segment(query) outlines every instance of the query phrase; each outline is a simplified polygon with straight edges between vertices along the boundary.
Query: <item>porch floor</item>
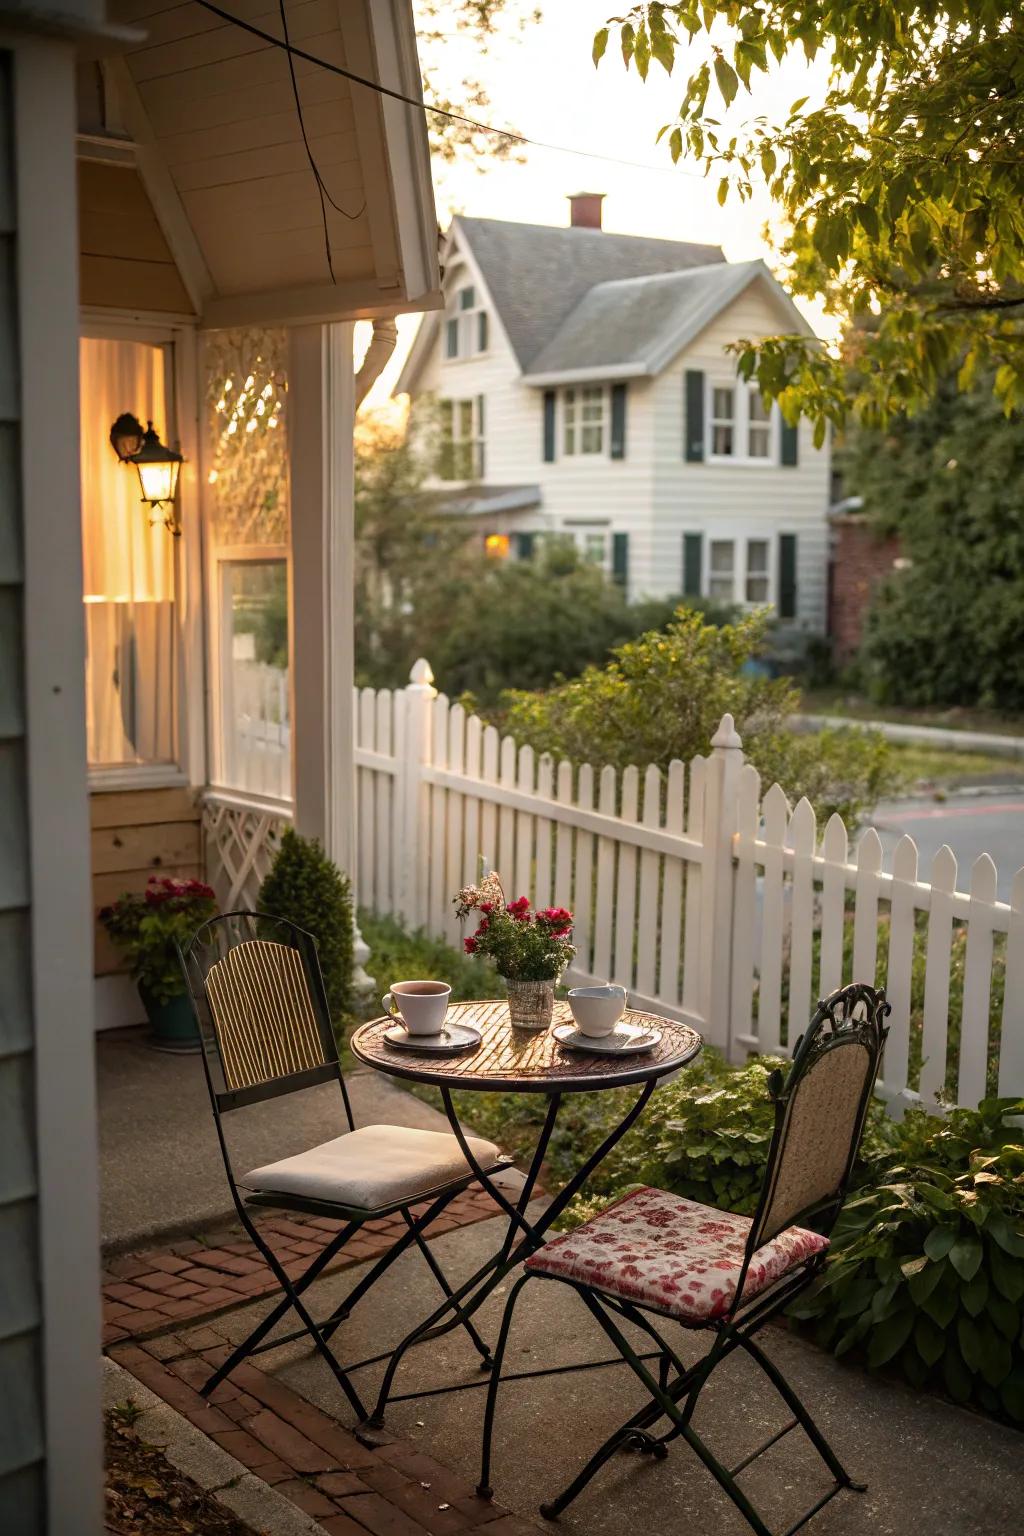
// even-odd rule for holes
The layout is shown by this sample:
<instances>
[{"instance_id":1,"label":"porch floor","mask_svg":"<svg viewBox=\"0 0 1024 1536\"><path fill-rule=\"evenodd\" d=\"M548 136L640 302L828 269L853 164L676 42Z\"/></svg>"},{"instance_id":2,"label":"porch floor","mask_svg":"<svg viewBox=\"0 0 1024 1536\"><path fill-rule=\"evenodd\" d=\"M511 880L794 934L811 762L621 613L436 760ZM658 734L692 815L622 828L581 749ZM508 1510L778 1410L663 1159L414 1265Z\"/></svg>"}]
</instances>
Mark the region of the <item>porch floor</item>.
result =
<instances>
[{"instance_id":1,"label":"porch floor","mask_svg":"<svg viewBox=\"0 0 1024 1536\"><path fill-rule=\"evenodd\" d=\"M102 1246L106 1252L125 1252L156 1237L190 1234L233 1214L200 1057L159 1052L149 1046L144 1027L100 1032L96 1051L99 1106ZM344 1132L342 1097L335 1086L327 1084L228 1115L224 1127L239 1171L297 1152ZM385 1122L448 1131L446 1117L379 1074L357 1069L345 1074L357 1125Z\"/></svg>"}]
</instances>

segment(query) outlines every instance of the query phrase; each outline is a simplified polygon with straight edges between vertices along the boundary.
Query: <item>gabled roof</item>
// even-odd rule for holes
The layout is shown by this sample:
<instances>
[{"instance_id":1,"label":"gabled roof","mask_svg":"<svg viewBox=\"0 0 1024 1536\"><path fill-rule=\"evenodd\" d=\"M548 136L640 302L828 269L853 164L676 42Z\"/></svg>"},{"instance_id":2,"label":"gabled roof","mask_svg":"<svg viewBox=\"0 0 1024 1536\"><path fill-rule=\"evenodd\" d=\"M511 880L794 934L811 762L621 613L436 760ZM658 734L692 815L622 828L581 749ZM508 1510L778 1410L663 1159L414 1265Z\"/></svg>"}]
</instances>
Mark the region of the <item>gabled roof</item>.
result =
<instances>
[{"instance_id":1,"label":"gabled roof","mask_svg":"<svg viewBox=\"0 0 1024 1536\"><path fill-rule=\"evenodd\" d=\"M590 377L624 378L656 375L728 305L754 281L765 281L791 323L803 333L810 328L761 260L742 263L723 263L596 284L579 302L535 358L524 376L524 382L540 385Z\"/></svg>"},{"instance_id":2,"label":"gabled roof","mask_svg":"<svg viewBox=\"0 0 1024 1536\"><path fill-rule=\"evenodd\" d=\"M715 246L617 234L588 228L546 226L458 216L453 223L468 243L522 370L531 373L534 359L587 293L598 284L724 262L722 251Z\"/></svg>"}]
</instances>

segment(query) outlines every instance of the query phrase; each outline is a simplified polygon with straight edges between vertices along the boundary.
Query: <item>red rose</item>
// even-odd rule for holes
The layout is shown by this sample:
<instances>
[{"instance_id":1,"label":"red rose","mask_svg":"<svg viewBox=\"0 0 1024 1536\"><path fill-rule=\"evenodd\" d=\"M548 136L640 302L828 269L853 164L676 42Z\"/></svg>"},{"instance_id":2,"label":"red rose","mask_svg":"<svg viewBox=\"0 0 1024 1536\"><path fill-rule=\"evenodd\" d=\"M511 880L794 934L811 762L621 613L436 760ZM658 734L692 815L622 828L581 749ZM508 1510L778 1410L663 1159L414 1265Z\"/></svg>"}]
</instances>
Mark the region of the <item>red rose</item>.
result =
<instances>
[{"instance_id":1,"label":"red rose","mask_svg":"<svg viewBox=\"0 0 1024 1536\"><path fill-rule=\"evenodd\" d=\"M530 903L528 897L523 896L508 904L507 909L508 913L514 920L522 922L527 920L529 911Z\"/></svg>"},{"instance_id":2,"label":"red rose","mask_svg":"<svg viewBox=\"0 0 1024 1536\"><path fill-rule=\"evenodd\" d=\"M464 949L467 954L474 954L477 948L477 939L471 935L464 940Z\"/></svg>"}]
</instances>

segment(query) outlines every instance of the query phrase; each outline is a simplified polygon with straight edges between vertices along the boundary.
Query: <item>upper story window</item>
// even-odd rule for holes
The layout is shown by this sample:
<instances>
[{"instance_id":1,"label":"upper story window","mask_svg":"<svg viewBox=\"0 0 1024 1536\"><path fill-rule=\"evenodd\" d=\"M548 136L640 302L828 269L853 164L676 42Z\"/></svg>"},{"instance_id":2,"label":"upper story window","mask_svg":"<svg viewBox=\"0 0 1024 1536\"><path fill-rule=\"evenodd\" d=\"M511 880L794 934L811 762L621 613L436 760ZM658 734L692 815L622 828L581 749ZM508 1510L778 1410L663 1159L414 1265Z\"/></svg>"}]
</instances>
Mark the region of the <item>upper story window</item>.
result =
<instances>
[{"instance_id":1,"label":"upper story window","mask_svg":"<svg viewBox=\"0 0 1024 1536\"><path fill-rule=\"evenodd\" d=\"M484 396L477 396L460 400L444 399L440 401L441 423L441 444L439 474L441 479L455 481L476 481L484 477Z\"/></svg>"},{"instance_id":2,"label":"upper story window","mask_svg":"<svg viewBox=\"0 0 1024 1536\"><path fill-rule=\"evenodd\" d=\"M757 385L738 380L730 382L711 382L708 390L707 431L707 456L709 461L730 461L736 463L758 462L768 464L777 462L776 412L763 398Z\"/></svg>"},{"instance_id":3,"label":"upper story window","mask_svg":"<svg viewBox=\"0 0 1024 1536\"><path fill-rule=\"evenodd\" d=\"M572 388L563 391L563 451L566 456L581 454L601 454L604 450L605 422L605 392L603 386L586 386L578 389Z\"/></svg>"},{"instance_id":4,"label":"upper story window","mask_svg":"<svg viewBox=\"0 0 1024 1536\"><path fill-rule=\"evenodd\" d=\"M445 329L445 360L464 359L486 352L489 338L487 313L479 301L475 286L470 284L458 289L448 308Z\"/></svg>"}]
</instances>

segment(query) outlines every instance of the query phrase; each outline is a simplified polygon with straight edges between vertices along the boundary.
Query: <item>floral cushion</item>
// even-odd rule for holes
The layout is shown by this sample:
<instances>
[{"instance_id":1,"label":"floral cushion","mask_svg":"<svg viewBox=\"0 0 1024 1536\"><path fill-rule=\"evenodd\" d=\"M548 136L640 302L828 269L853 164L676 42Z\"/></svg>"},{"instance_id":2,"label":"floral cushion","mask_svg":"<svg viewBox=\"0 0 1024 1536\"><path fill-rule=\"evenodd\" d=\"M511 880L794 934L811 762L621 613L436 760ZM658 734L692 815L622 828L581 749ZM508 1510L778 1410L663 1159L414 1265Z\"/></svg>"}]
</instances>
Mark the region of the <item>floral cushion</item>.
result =
<instances>
[{"instance_id":1,"label":"floral cushion","mask_svg":"<svg viewBox=\"0 0 1024 1536\"><path fill-rule=\"evenodd\" d=\"M621 1297L668 1312L686 1322L699 1323L721 1317L729 1310L739 1278L751 1219L706 1206L650 1186L627 1195L573 1231L554 1238L526 1261L528 1271L578 1281ZM828 1239L805 1229L790 1227L762 1246L752 1259L742 1293L747 1301L797 1265L828 1247Z\"/></svg>"}]
</instances>

